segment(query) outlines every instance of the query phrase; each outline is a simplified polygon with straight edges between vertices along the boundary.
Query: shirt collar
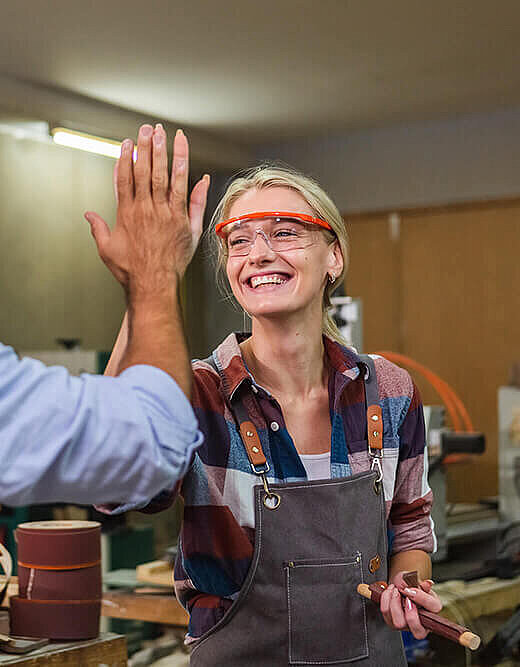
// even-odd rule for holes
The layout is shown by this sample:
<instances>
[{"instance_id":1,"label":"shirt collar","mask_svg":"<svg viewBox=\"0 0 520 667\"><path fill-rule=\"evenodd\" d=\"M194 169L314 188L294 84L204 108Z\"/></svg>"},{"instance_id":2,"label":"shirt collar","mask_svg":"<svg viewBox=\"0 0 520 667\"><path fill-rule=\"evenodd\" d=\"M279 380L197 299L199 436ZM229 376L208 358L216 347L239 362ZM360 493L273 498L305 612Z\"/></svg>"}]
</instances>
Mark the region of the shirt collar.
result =
<instances>
[{"instance_id":1,"label":"shirt collar","mask_svg":"<svg viewBox=\"0 0 520 667\"><path fill-rule=\"evenodd\" d=\"M237 390L243 386L255 386L254 381L245 364L241 352L240 343L249 337L251 333L232 333L214 350L213 355L222 383L223 390L227 400L232 401L238 394ZM360 367L363 363L354 348L342 345L329 337L324 336L325 353L332 368L338 373L343 376L345 381L349 382L356 379L360 373Z\"/></svg>"}]
</instances>

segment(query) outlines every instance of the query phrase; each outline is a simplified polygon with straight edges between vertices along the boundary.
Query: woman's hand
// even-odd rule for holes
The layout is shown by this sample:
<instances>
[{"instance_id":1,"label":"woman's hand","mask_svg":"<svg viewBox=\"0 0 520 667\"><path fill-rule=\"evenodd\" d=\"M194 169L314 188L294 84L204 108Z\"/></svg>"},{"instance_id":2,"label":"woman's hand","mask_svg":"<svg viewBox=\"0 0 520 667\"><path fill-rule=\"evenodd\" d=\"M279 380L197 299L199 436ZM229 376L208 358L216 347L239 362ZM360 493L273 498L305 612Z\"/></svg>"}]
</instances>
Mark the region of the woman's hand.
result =
<instances>
[{"instance_id":1,"label":"woman's hand","mask_svg":"<svg viewBox=\"0 0 520 667\"><path fill-rule=\"evenodd\" d=\"M421 625L418 613L418 606L433 613L438 613L442 608L442 603L432 589L433 582L429 580L421 581L418 587L408 587L403 577L404 572L399 572L393 578L387 589L381 594L380 609L386 623L393 629L410 631L416 639L423 639L430 632Z\"/></svg>"}]
</instances>

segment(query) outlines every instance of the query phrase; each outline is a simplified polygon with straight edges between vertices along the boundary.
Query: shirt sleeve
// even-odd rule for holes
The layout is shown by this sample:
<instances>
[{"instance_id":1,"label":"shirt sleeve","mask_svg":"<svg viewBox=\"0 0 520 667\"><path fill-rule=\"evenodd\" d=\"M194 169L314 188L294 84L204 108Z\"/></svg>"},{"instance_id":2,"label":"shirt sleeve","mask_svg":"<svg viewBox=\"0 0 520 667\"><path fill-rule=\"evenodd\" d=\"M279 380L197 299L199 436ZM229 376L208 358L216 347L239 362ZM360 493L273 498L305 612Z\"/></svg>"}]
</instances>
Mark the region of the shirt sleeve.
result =
<instances>
[{"instance_id":1,"label":"shirt sleeve","mask_svg":"<svg viewBox=\"0 0 520 667\"><path fill-rule=\"evenodd\" d=\"M393 532L392 553L416 549L430 553L436 550L436 542L433 524L430 514L433 500L433 495L428 483L428 457L426 445L423 407L418 389L413 382L413 390L410 403L399 429L400 444L395 489L389 516Z\"/></svg>"},{"instance_id":2,"label":"shirt sleeve","mask_svg":"<svg viewBox=\"0 0 520 667\"><path fill-rule=\"evenodd\" d=\"M157 493L173 487L185 474L195 450L202 441L195 416L188 400L173 379L158 368L143 365L130 367L117 378L89 375L74 378L62 367L47 367L37 361L29 359L19 360L11 348L0 345L0 503L12 506L51 502L69 502L83 504L116 503L120 512L145 506Z\"/></svg>"}]
</instances>

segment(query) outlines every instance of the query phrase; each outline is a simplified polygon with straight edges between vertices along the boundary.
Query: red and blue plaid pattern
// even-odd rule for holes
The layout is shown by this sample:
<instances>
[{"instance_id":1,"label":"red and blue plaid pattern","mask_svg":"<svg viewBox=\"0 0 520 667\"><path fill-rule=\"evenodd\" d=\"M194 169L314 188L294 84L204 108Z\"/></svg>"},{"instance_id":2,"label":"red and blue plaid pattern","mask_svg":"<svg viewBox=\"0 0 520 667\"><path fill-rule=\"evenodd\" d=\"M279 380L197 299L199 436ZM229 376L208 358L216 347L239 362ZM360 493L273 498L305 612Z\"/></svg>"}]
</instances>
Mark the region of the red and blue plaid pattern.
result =
<instances>
[{"instance_id":1,"label":"red and blue plaid pattern","mask_svg":"<svg viewBox=\"0 0 520 667\"><path fill-rule=\"evenodd\" d=\"M190 613L189 637L197 639L219 621L238 594L247 574L252 559L255 529L254 522L253 487L260 482L252 471L230 408L246 392L254 393L258 409L249 415L257 429L270 467L269 481L276 483L306 480L306 472L285 425L281 410L276 400L253 381L242 359L237 335L231 334L212 354L219 372L203 361L194 362L193 406L204 438L182 483L173 492L156 497L146 511L160 511L171 503L180 487L185 506L175 573L175 585L178 598ZM407 372L380 357L374 357L384 424L383 449L384 487L388 524L393 553L411 549L434 550L435 541L430 513L432 494L428 486L423 413L418 391ZM331 447L331 478L343 477L370 469L367 451L367 429L364 387L359 368L360 359L352 349L325 338L324 345L330 372L329 389L332 430Z\"/></svg>"}]
</instances>

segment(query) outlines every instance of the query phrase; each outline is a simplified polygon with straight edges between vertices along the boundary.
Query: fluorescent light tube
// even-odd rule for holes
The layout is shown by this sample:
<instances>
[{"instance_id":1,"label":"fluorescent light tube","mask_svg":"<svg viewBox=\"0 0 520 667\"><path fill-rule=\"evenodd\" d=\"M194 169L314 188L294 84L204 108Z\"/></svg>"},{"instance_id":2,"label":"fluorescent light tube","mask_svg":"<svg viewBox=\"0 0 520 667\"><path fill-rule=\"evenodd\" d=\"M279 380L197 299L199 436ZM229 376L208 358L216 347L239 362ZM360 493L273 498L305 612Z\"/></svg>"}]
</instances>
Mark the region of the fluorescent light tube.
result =
<instances>
[{"instance_id":1,"label":"fluorescent light tube","mask_svg":"<svg viewBox=\"0 0 520 667\"><path fill-rule=\"evenodd\" d=\"M51 132L54 142L60 145L106 156L116 159L120 157L122 141L120 142L75 131L60 127L54 128Z\"/></svg>"}]
</instances>

